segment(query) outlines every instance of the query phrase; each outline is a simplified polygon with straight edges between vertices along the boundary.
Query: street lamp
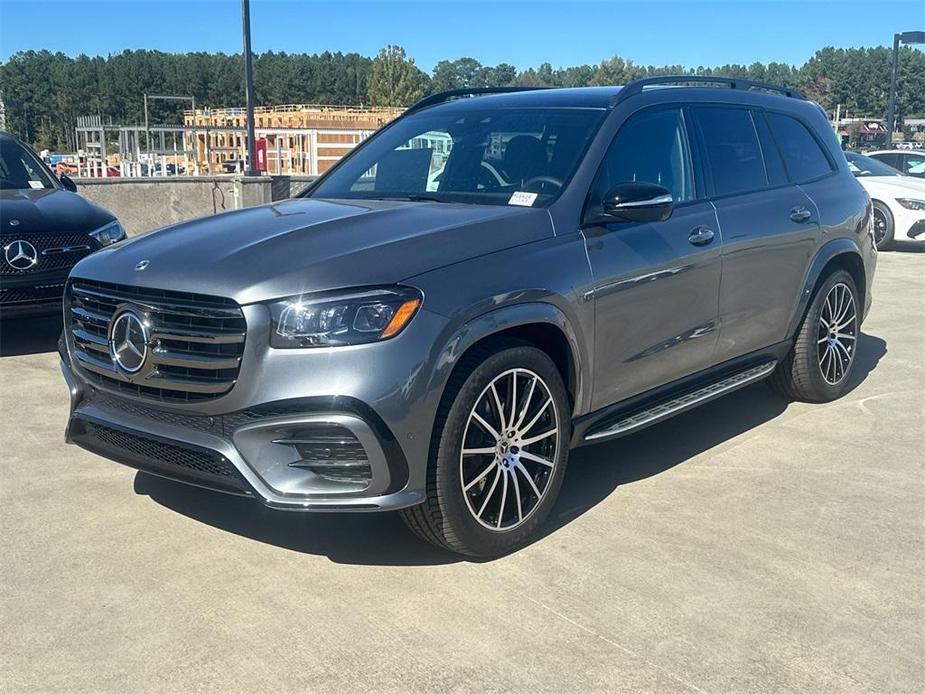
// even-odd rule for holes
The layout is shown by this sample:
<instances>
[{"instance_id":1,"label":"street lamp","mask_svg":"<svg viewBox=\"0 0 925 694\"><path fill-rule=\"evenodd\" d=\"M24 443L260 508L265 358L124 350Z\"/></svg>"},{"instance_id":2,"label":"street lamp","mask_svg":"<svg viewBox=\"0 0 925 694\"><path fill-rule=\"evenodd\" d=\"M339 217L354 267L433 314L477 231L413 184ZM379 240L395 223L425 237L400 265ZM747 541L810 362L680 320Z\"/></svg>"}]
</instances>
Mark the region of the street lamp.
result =
<instances>
[{"instance_id":1,"label":"street lamp","mask_svg":"<svg viewBox=\"0 0 925 694\"><path fill-rule=\"evenodd\" d=\"M260 173L255 169L256 157L256 150L254 120L254 88L253 83L249 4L249 0L242 0L242 19L246 106L246 124L247 158L245 176L256 176Z\"/></svg>"},{"instance_id":2,"label":"street lamp","mask_svg":"<svg viewBox=\"0 0 925 694\"><path fill-rule=\"evenodd\" d=\"M890 89L887 118L886 126L887 130L887 147L892 147L892 136L895 125L896 82L897 78L898 56L900 43L909 44L921 44L925 43L925 31L909 31L911 32L898 33L894 34L892 60L892 68Z\"/></svg>"}]
</instances>

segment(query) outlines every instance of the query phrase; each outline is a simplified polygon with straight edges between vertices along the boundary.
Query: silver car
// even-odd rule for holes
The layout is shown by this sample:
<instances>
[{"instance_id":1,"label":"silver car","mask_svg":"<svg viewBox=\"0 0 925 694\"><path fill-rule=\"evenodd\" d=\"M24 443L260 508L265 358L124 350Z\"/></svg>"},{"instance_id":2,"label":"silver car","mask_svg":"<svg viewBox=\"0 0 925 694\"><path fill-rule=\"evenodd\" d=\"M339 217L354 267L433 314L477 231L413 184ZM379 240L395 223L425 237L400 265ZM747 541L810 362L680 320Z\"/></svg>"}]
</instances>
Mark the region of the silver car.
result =
<instances>
[{"instance_id":1,"label":"silver car","mask_svg":"<svg viewBox=\"0 0 925 694\"><path fill-rule=\"evenodd\" d=\"M297 199L186 222L106 248L76 265L66 288L62 369L72 392L67 439L95 453L158 475L254 499L274 509L302 511L399 511L415 534L441 547L476 556L502 555L531 541L555 504L571 448L625 435L765 377L786 396L821 403L848 390L875 265L870 201L851 173L820 108L790 89L718 78L676 90L664 86L699 78L654 78L612 88L545 90L490 89L428 97L356 149Z\"/></svg>"}]
</instances>

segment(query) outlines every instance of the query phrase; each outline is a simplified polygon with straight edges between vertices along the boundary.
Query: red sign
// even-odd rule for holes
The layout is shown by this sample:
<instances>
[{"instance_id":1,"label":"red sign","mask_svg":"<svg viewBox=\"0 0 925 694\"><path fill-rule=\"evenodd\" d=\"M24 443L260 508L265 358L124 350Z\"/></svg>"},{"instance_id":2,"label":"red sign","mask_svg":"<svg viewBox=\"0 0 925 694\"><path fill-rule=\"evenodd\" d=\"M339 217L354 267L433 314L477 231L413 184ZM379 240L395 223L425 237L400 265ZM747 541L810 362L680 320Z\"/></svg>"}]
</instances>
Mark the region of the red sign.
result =
<instances>
[{"instance_id":1,"label":"red sign","mask_svg":"<svg viewBox=\"0 0 925 694\"><path fill-rule=\"evenodd\" d=\"M259 138L255 140L256 170L264 172L267 170L267 140L264 138Z\"/></svg>"}]
</instances>

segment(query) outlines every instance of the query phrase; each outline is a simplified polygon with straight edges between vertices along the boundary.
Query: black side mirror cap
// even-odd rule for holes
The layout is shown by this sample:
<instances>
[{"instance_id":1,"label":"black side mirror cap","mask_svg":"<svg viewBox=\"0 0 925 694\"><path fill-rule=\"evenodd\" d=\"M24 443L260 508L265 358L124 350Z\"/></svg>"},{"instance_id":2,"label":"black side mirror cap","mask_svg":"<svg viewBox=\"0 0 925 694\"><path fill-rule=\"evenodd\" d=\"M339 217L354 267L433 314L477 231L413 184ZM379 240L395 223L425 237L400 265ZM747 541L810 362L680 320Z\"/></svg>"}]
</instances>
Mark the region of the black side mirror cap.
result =
<instances>
[{"instance_id":1,"label":"black side mirror cap","mask_svg":"<svg viewBox=\"0 0 925 694\"><path fill-rule=\"evenodd\" d=\"M673 210L673 199L669 190L657 184L638 182L629 182L616 185L607 192L602 201L604 219L594 220L598 223L610 223L622 221L649 222L664 221L671 217Z\"/></svg>"},{"instance_id":2,"label":"black side mirror cap","mask_svg":"<svg viewBox=\"0 0 925 694\"><path fill-rule=\"evenodd\" d=\"M77 192L77 185L70 177L65 174L61 174L59 178L60 181L65 190L72 192Z\"/></svg>"}]
</instances>

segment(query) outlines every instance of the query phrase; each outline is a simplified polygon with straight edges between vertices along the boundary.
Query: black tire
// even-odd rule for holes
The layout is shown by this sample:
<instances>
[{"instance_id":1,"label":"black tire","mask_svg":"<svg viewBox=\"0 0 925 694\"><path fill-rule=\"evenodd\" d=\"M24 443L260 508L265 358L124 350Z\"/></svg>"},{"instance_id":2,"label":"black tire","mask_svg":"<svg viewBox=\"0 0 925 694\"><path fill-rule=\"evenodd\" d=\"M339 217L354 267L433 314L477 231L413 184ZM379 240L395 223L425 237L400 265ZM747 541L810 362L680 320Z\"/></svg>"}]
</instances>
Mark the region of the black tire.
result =
<instances>
[{"instance_id":1,"label":"black tire","mask_svg":"<svg viewBox=\"0 0 925 694\"><path fill-rule=\"evenodd\" d=\"M437 414L428 469L425 503L400 512L404 521L417 536L439 547L474 557L495 557L518 549L533 540L557 499L567 464L571 425L569 398L557 368L548 355L533 346L514 342L503 342L467 355L453 374ZM471 413L483 400L491 384L514 370L515 390L519 378L522 388L533 375L539 378L535 392L548 393L551 403L541 417L547 423L555 412L557 431L554 453L549 454L554 463L547 474L541 470L530 477L541 495L532 495L523 476L525 467L501 470L502 461L494 452L474 463L492 471L469 493L463 490L464 437L468 437ZM484 525L487 519L478 520L474 509L483 499L500 508L496 515L500 526L507 508L523 516L509 529L490 529ZM521 391L516 398L506 391L501 410L512 408L511 420L521 411L521 423L543 404L538 400L530 404L525 393ZM491 478L504 480L505 494L509 478L512 491L515 477L529 498L521 509L521 496L507 500L486 483ZM525 455L528 443L521 450L512 444L510 453ZM476 505L471 495L483 494Z\"/></svg>"},{"instance_id":2,"label":"black tire","mask_svg":"<svg viewBox=\"0 0 925 694\"><path fill-rule=\"evenodd\" d=\"M860 333L860 322L863 311L854 279L847 271L839 269L825 277L817 287L790 352L779 364L768 380L768 384L776 391L791 399L816 403L829 402L842 396L848 387L856 360L856 351ZM844 329L844 334L851 334L854 339L840 338L839 344L850 345L850 357L843 357L842 348L832 348L839 358L842 370L836 374L832 355L824 355L830 335L819 320L827 310L826 302L835 287L846 287L850 294L854 308L854 324Z\"/></svg>"},{"instance_id":3,"label":"black tire","mask_svg":"<svg viewBox=\"0 0 925 694\"><path fill-rule=\"evenodd\" d=\"M893 245L894 239L894 221L892 213L886 205L879 201L873 201L873 206L875 239L878 250L884 250L888 249Z\"/></svg>"}]
</instances>

